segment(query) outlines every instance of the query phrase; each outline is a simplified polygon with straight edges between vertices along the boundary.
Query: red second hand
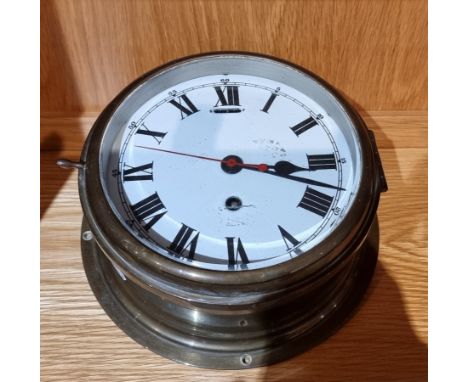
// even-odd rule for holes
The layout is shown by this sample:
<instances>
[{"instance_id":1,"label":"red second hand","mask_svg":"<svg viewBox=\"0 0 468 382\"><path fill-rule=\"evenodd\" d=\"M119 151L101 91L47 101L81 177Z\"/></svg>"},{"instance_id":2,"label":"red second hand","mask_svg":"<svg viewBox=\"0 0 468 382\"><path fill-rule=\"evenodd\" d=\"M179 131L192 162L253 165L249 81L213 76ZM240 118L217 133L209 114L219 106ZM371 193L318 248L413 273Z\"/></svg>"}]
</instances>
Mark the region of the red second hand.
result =
<instances>
[{"instance_id":1,"label":"red second hand","mask_svg":"<svg viewBox=\"0 0 468 382\"><path fill-rule=\"evenodd\" d=\"M237 162L234 158L229 158L231 159L225 160L191 154L184 153L168 150L145 146L135 145L137 147L157 151L169 153L184 156L213 161L226 164L227 166L232 168L236 166L254 168L260 171L264 172L268 170L268 165L264 164L258 164L260 165L252 164L245 164Z\"/></svg>"}]
</instances>

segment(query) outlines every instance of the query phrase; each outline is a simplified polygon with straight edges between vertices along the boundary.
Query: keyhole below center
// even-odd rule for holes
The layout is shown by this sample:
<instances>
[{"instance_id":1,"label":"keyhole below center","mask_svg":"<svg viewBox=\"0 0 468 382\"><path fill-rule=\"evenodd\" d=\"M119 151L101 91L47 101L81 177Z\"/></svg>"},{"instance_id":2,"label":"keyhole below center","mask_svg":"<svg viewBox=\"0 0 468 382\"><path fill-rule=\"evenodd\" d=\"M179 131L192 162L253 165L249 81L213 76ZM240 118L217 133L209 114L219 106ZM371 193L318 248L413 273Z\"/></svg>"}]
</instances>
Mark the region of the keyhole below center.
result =
<instances>
[{"instance_id":1,"label":"keyhole below center","mask_svg":"<svg viewBox=\"0 0 468 382\"><path fill-rule=\"evenodd\" d=\"M232 197L227 198L225 202L225 205L228 210L234 211L239 210L242 206L242 202L240 198L235 196L230 196Z\"/></svg>"}]
</instances>

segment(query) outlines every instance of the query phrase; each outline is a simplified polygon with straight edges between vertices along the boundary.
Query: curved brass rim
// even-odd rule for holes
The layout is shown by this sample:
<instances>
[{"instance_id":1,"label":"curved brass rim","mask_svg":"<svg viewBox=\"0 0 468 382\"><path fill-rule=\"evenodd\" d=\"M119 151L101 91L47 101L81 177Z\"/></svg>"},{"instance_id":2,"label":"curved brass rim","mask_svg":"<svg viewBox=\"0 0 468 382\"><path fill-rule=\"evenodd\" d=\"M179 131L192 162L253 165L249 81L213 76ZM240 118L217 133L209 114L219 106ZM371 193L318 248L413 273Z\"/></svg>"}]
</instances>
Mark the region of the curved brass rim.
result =
<instances>
[{"instance_id":1,"label":"curved brass rim","mask_svg":"<svg viewBox=\"0 0 468 382\"><path fill-rule=\"evenodd\" d=\"M354 255L355 261L343 282L347 283L346 292L338 297L331 294L330 301L314 312L312 307L320 302L313 300L309 301L312 313L307 315L308 308L300 319L305 330L298 330L294 323L279 331L273 341L266 327L276 324L273 309L260 312L255 307L245 307L239 311L232 311L223 319L225 325L217 329L208 312L203 319L194 314L184 314L186 321L181 321L180 312L176 311L167 301L143 312L142 307L149 305L150 293L137 286L120 274L98 247L95 240L82 240L82 251L84 268L89 282L97 299L110 318L128 335L140 344L158 354L177 362L198 367L221 369L241 369L257 367L282 361L318 344L336 332L351 316L363 298L373 276L378 255L378 226L375 222L365 243ZM250 336L246 332L250 323L258 318L261 327ZM84 218L82 228L83 233L90 229ZM174 323L172 328L160 323L168 321ZM213 310L213 315L219 316L219 311ZM199 311L193 305L191 312ZM220 333L232 333L222 337ZM172 317L165 316L172 311ZM234 341L239 336L241 341Z\"/></svg>"}]
</instances>

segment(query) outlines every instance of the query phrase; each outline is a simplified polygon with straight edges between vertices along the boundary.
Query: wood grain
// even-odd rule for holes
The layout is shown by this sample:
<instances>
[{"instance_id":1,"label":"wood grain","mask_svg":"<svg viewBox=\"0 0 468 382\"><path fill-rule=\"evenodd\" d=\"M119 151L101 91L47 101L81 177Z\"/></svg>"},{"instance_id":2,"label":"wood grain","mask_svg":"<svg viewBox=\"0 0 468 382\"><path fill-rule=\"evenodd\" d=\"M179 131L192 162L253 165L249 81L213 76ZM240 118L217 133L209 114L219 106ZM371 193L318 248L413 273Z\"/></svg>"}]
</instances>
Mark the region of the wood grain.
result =
<instances>
[{"instance_id":1,"label":"wood grain","mask_svg":"<svg viewBox=\"0 0 468 382\"><path fill-rule=\"evenodd\" d=\"M423 0L329 0L134 0L43 0L41 4L41 112L66 112L99 111L128 83L143 73L168 61L187 55L210 51L229 50L250 51L273 55L294 62L318 74L351 98L354 104L365 110L427 110L427 2Z\"/></svg>"},{"instance_id":2,"label":"wood grain","mask_svg":"<svg viewBox=\"0 0 468 382\"><path fill-rule=\"evenodd\" d=\"M81 144L96 115L91 113L81 117L48 116L42 119L41 138L45 150L41 154L41 355L42 381L168 381L179 380L212 382L279 381L321 381L386 381L418 382L427 380L427 117L425 112L368 112L364 118L376 132L390 191L382 196L379 214L381 238L379 263L375 277L366 299L354 318L334 336L321 345L293 359L274 366L242 371L218 371L199 369L176 364L150 352L134 342L115 326L102 310L92 294L82 268L79 237L82 214L77 191L77 173L57 168L55 161L58 157L78 158Z\"/></svg>"}]
</instances>

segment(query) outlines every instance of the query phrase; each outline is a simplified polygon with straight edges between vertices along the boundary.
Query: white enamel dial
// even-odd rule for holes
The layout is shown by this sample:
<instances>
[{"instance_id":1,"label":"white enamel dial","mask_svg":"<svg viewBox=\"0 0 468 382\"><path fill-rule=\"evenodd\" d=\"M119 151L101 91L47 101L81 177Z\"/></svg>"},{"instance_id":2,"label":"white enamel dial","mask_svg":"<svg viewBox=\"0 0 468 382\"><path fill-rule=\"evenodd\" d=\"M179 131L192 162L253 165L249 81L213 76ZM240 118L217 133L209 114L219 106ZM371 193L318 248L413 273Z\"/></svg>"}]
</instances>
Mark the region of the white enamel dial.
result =
<instances>
[{"instance_id":1,"label":"white enamel dial","mask_svg":"<svg viewBox=\"0 0 468 382\"><path fill-rule=\"evenodd\" d=\"M121 131L114 145L115 159L109 166L112 173L104 176L111 204L127 228L146 246L160 254L192 266L215 270L237 270L256 269L281 263L308 252L336 229L350 205L359 182L360 166L357 144L345 135L335 119L319 102L288 84L287 78L282 82L257 75L216 73L193 78L156 92L134 110L121 125Z\"/></svg>"}]
</instances>

